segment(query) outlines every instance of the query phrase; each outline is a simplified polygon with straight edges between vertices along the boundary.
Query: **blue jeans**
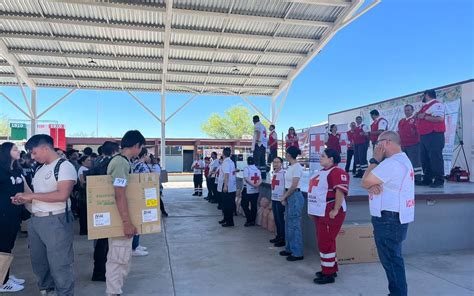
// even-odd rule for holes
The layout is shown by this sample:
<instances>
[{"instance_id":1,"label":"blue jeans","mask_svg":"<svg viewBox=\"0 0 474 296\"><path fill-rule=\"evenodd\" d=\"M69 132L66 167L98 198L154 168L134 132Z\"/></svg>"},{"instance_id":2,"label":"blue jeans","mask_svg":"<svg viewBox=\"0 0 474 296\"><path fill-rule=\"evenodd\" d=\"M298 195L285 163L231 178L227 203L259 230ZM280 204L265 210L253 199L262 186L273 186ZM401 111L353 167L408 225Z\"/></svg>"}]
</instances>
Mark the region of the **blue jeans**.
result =
<instances>
[{"instance_id":1,"label":"blue jeans","mask_svg":"<svg viewBox=\"0 0 474 296\"><path fill-rule=\"evenodd\" d=\"M285 238L285 221L284 217L285 211L285 206L282 205L280 201L277 201L273 200L272 203L272 210L274 218L277 233L276 238L280 240L284 240Z\"/></svg>"},{"instance_id":2,"label":"blue jeans","mask_svg":"<svg viewBox=\"0 0 474 296\"><path fill-rule=\"evenodd\" d=\"M393 296L407 296L407 285L405 271L404 260L402 256L402 243L406 238L407 234L408 224L400 224L398 213L382 211L382 217L372 217L372 222L374 229L374 236L377 249L380 260L385 270L388 279L390 295Z\"/></svg>"},{"instance_id":3,"label":"blue jeans","mask_svg":"<svg viewBox=\"0 0 474 296\"><path fill-rule=\"evenodd\" d=\"M286 220L286 251L292 253L292 256L297 257L303 256L303 242L301 221L302 217L302 212L304 204L304 198L301 192L297 191L292 194L287 200L287 205L285 210Z\"/></svg>"},{"instance_id":4,"label":"blue jeans","mask_svg":"<svg viewBox=\"0 0 474 296\"><path fill-rule=\"evenodd\" d=\"M139 246L140 236L140 235L134 235L132 242L132 249L133 251L137 249L136 248Z\"/></svg>"}]
</instances>

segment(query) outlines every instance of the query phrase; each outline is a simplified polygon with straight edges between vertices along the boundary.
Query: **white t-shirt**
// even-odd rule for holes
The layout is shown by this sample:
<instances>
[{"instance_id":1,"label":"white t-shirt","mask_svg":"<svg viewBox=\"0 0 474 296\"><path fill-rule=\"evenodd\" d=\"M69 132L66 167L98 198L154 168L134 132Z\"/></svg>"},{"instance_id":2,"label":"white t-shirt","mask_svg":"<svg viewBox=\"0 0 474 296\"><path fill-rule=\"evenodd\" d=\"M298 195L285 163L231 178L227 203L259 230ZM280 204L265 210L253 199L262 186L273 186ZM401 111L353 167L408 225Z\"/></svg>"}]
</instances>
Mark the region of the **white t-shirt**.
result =
<instances>
[{"instance_id":1,"label":"white t-shirt","mask_svg":"<svg viewBox=\"0 0 474 296\"><path fill-rule=\"evenodd\" d=\"M301 178L303 174L303 168L299 163L295 163L295 164L289 166L286 171L285 176L285 188L288 189L291 187L293 180L293 178L297 177L300 178L297 188L301 188L300 187Z\"/></svg>"},{"instance_id":2,"label":"white t-shirt","mask_svg":"<svg viewBox=\"0 0 474 296\"><path fill-rule=\"evenodd\" d=\"M209 173L211 178L215 177L217 173L217 171L219 167L219 160L217 159L213 159L209 166ZM212 171L215 170L215 171L213 174Z\"/></svg>"},{"instance_id":3,"label":"white t-shirt","mask_svg":"<svg viewBox=\"0 0 474 296\"><path fill-rule=\"evenodd\" d=\"M384 131L388 129L388 121L386 119L382 118L378 121L378 130L384 130Z\"/></svg>"},{"instance_id":4,"label":"white t-shirt","mask_svg":"<svg viewBox=\"0 0 474 296\"><path fill-rule=\"evenodd\" d=\"M58 181L56 181L54 173L54 169L59 159L58 159L49 164L45 164L36 172L32 182L34 189L34 193L48 193L52 192L57 191L57 186L58 182L65 181L72 181L77 182L78 176L75 168L68 160L62 163L59 168ZM44 212L48 212L64 210L66 207L66 202L58 202L50 203L36 200L32 200L32 213Z\"/></svg>"},{"instance_id":5,"label":"white t-shirt","mask_svg":"<svg viewBox=\"0 0 474 296\"><path fill-rule=\"evenodd\" d=\"M431 116L438 117L445 117L445 112L446 112L444 103L436 102L428 108L425 112L427 114Z\"/></svg>"},{"instance_id":6,"label":"white t-shirt","mask_svg":"<svg viewBox=\"0 0 474 296\"><path fill-rule=\"evenodd\" d=\"M202 174L205 167L205 165L203 161L201 160L198 160L194 161L191 167L193 170L194 174Z\"/></svg>"},{"instance_id":7,"label":"white t-shirt","mask_svg":"<svg viewBox=\"0 0 474 296\"><path fill-rule=\"evenodd\" d=\"M370 131L369 127L365 124L362 123L361 125L358 125L358 127L361 127L363 132L367 132L366 133L370 132Z\"/></svg>"},{"instance_id":8,"label":"white t-shirt","mask_svg":"<svg viewBox=\"0 0 474 296\"><path fill-rule=\"evenodd\" d=\"M260 141L261 145L263 145L266 149L268 141L267 135L267 131L265 127L261 122L257 122L254 126L254 132L259 131L260 132L260 136L259 139L256 139L255 137L255 133L254 133L253 142L253 146L251 147L255 147L256 142L259 141Z\"/></svg>"},{"instance_id":9,"label":"white t-shirt","mask_svg":"<svg viewBox=\"0 0 474 296\"><path fill-rule=\"evenodd\" d=\"M400 218L401 223L407 223L414 220L414 208L415 204L414 185L414 173L412 165L406 154L401 152L385 159L376 167L370 172L383 182L382 186L383 190L381 194L377 195L369 196L370 210L372 216L380 217L383 210L401 213Z\"/></svg>"},{"instance_id":10,"label":"white t-shirt","mask_svg":"<svg viewBox=\"0 0 474 296\"><path fill-rule=\"evenodd\" d=\"M81 166L78 171L78 177L80 178L81 175L83 175L84 171L88 171L89 169L87 167L83 166Z\"/></svg>"},{"instance_id":11,"label":"white t-shirt","mask_svg":"<svg viewBox=\"0 0 474 296\"><path fill-rule=\"evenodd\" d=\"M252 183L258 183L261 179L261 172L255 165L251 165L249 166L244 168L243 173L243 177ZM259 188L257 187L252 186L245 182L244 183L244 187L246 187L247 191L248 194L252 194L259 193Z\"/></svg>"},{"instance_id":12,"label":"white t-shirt","mask_svg":"<svg viewBox=\"0 0 474 296\"><path fill-rule=\"evenodd\" d=\"M228 185L228 192L236 192L236 171L234 163L230 158L225 158L220 168L218 180L218 191L221 193L224 185L224 182L225 174L229 174Z\"/></svg>"}]
</instances>

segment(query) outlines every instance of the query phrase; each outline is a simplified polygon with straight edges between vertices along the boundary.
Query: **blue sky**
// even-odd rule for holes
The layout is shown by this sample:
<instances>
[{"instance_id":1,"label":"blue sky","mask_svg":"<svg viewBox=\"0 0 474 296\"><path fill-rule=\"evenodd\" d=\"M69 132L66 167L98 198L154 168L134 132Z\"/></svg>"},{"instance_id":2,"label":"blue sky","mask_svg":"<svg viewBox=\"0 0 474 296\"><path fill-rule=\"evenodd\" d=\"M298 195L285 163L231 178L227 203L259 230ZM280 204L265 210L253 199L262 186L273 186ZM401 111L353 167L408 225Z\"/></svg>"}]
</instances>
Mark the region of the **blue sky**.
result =
<instances>
[{"instance_id":1,"label":"blue sky","mask_svg":"<svg viewBox=\"0 0 474 296\"><path fill-rule=\"evenodd\" d=\"M294 81L277 125L277 131L281 132L291 126L303 128L326 120L328 114L429 88L469 79L474 77L474 0L384 0L379 5L338 33ZM89 134L96 132L97 109L99 105L99 136L120 136L128 129L140 129L146 137L160 137L160 124L125 93L121 92L79 90L56 108L45 115L42 119L58 121L65 124L68 134L82 132ZM214 111L221 114L230 107L237 104L251 107L240 98L232 97L200 96L169 121L167 127L167 137L179 138L188 137L207 137L199 127ZM39 113L68 91L63 89L40 89L38 95L38 111ZM149 108L160 114L160 94L135 92ZM168 116L190 97L185 94L168 94L167 112ZM24 119L23 115L4 100L0 100L0 114L4 114L13 119ZM18 88L2 87L1 89L23 107L24 103ZM270 98L251 98L253 102L269 116Z\"/></svg>"}]
</instances>

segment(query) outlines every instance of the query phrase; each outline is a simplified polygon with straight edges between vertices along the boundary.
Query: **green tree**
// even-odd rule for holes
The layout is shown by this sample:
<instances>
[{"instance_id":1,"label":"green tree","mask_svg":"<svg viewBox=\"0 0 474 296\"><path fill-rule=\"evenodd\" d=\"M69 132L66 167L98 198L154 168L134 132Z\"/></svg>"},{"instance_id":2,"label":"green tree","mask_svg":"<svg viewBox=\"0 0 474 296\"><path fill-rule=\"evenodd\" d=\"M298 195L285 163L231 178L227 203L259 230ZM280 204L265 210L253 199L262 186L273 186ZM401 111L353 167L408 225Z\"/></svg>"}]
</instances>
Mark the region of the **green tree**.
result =
<instances>
[{"instance_id":1,"label":"green tree","mask_svg":"<svg viewBox=\"0 0 474 296\"><path fill-rule=\"evenodd\" d=\"M253 130L252 115L246 107L239 105L232 107L225 111L223 116L216 113L213 113L201 127L204 132L212 138L227 139L234 139L251 138L253 134ZM269 122L261 118L262 123L268 128Z\"/></svg>"},{"instance_id":2,"label":"green tree","mask_svg":"<svg viewBox=\"0 0 474 296\"><path fill-rule=\"evenodd\" d=\"M0 114L0 136L9 136L10 134L9 121L7 116L3 114Z\"/></svg>"}]
</instances>

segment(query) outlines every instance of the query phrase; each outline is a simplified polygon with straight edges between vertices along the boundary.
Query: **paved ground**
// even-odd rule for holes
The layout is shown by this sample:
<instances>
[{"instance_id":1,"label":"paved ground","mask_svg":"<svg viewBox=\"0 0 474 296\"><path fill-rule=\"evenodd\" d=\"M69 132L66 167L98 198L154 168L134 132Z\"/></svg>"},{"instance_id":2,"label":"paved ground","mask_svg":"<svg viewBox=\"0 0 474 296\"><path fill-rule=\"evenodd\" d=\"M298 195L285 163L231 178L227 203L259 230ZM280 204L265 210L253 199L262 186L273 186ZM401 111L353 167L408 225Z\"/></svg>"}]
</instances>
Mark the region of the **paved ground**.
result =
<instances>
[{"instance_id":1,"label":"paved ground","mask_svg":"<svg viewBox=\"0 0 474 296\"><path fill-rule=\"evenodd\" d=\"M312 283L313 275L319 268L319 260L314 251L307 249L304 261L289 263L277 254L281 250L273 247L267 242L273 235L259 227L243 228L244 219L240 217L236 219L237 228L225 229L216 224L220 217L220 212L212 205L198 198L190 196L192 182L166 183L164 202L170 215L163 223L163 232L158 235L143 236L141 244L149 248L150 256L133 259L132 270L126 282L125 295L175 295L179 296L194 295L358 295L387 295L387 283L383 269L378 263L341 266L336 284L325 286L317 286ZM406 258L408 280L410 295L444 295L449 296L474 295L474 250L442 254L423 254ZM90 281L92 269L92 243L84 237L76 236L75 245L76 295L92 296L104 294L105 284ZM12 270L14 274L27 280L26 290L14 295L38 295L30 263L26 240L23 236L17 242Z\"/></svg>"}]
</instances>

